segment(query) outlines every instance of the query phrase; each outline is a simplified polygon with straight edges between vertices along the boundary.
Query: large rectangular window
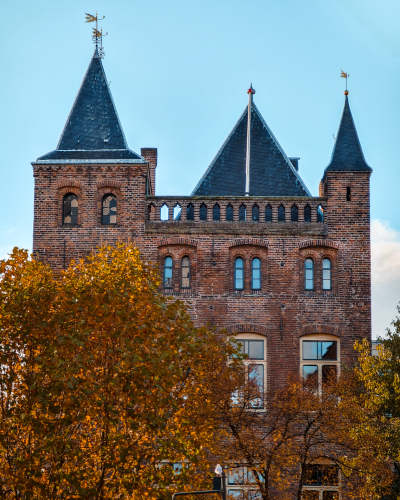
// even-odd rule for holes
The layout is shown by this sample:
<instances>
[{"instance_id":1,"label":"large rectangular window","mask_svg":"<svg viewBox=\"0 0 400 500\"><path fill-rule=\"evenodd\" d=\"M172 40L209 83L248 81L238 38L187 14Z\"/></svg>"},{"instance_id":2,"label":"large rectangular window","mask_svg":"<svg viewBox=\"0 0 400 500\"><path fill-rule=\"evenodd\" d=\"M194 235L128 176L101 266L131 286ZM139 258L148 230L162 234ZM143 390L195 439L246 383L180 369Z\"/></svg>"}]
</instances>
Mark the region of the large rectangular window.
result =
<instances>
[{"instance_id":1,"label":"large rectangular window","mask_svg":"<svg viewBox=\"0 0 400 500\"><path fill-rule=\"evenodd\" d=\"M340 364L339 341L331 340L326 336L320 335L321 340L301 340L301 374L308 389L322 391L324 387L334 382L337 378L339 371Z\"/></svg>"},{"instance_id":2,"label":"large rectangular window","mask_svg":"<svg viewBox=\"0 0 400 500\"><path fill-rule=\"evenodd\" d=\"M306 471L302 496L303 500L339 500L339 473L338 469L335 465L325 464L310 464L306 466Z\"/></svg>"}]
</instances>

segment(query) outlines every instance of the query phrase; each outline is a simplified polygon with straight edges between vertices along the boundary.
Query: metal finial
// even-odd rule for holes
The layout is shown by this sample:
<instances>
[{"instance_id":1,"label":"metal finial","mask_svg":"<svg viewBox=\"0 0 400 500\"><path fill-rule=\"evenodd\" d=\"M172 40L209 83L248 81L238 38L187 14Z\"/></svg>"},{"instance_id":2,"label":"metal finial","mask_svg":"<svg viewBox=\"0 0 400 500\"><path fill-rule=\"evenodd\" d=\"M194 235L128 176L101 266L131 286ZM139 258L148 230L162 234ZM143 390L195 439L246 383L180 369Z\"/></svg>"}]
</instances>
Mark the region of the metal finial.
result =
<instances>
[{"instance_id":1,"label":"metal finial","mask_svg":"<svg viewBox=\"0 0 400 500\"><path fill-rule=\"evenodd\" d=\"M248 88L247 93L250 94L254 95L256 92L253 88L251 83L249 90Z\"/></svg>"},{"instance_id":2,"label":"metal finial","mask_svg":"<svg viewBox=\"0 0 400 500\"><path fill-rule=\"evenodd\" d=\"M349 76L350 78L350 74L345 72L342 69L341 71L341 75L340 75L341 77L346 79L346 88L344 92L344 95L348 96L349 95L349 91L347 89L347 80Z\"/></svg>"},{"instance_id":3,"label":"metal finial","mask_svg":"<svg viewBox=\"0 0 400 500\"><path fill-rule=\"evenodd\" d=\"M104 16L99 19L97 13L97 11L95 16L86 13L86 23L96 22L96 27L92 29L92 39L94 43L96 48L96 52L97 52L100 58L104 58L105 55L104 50L102 44L102 40L103 36L107 36L109 34L107 33L103 35L102 28L98 30L98 20L102 20L106 17Z\"/></svg>"}]
</instances>

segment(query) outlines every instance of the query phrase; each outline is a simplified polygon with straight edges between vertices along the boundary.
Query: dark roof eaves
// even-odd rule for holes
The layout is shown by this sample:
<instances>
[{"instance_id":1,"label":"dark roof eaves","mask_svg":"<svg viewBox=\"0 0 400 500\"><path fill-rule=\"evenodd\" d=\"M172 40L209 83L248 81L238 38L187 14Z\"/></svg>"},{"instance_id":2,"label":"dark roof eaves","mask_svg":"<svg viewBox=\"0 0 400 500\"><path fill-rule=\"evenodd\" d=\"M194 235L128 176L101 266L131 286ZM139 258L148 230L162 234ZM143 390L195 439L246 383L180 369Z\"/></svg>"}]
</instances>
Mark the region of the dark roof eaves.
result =
<instances>
[{"instance_id":1,"label":"dark roof eaves","mask_svg":"<svg viewBox=\"0 0 400 500\"><path fill-rule=\"evenodd\" d=\"M279 149L287 164L294 174L307 194L311 197L312 195L299 174L297 170L296 170L284 151L280 144L267 124L265 120L255 104L253 102L253 106L259 117L261 121L265 127L278 148ZM251 164L250 167L251 169Z\"/></svg>"},{"instance_id":2,"label":"dark roof eaves","mask_svg":"<svg viewBox=\"0 0 400 500\"><path fill-rule=\"evenodd\" d=\"M247 105L246 107L242 114L239 118L229 134L224 142L214 157L212 161L205 171L203 175L198 182L192 192L190 196L195 196L195 193L212 168L213 166L224 149L229 140L236 130L243 117L247 111Z\"/></svg>"}]
</instances>

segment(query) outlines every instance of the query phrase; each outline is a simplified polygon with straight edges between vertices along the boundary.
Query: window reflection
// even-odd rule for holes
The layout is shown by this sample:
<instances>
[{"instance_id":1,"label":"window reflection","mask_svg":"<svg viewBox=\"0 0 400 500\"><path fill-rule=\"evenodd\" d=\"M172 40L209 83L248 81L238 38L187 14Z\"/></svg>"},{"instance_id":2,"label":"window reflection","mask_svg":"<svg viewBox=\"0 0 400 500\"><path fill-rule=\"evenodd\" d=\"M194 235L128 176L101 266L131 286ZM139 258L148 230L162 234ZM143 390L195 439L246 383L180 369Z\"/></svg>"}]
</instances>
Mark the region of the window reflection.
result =
<instances>
[{"instance_id":1,"label":"window reflection","mask_svg":"<svg viewBox=\"0 0 400 500\"><path fill-rule=\"evenodd\" d=\"M337 360L337 341L303 341L303 360Z\"/></svg>"}]
</instances>

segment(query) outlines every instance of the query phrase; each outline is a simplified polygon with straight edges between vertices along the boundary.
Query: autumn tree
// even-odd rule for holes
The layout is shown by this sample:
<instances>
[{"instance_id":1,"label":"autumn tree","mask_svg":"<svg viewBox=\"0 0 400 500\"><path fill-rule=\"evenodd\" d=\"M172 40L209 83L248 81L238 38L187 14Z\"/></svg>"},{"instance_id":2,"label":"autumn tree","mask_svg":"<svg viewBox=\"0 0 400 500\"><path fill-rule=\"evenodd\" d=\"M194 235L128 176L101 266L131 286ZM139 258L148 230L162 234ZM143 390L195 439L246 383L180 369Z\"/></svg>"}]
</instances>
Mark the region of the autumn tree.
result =
<instances>
[{"instance_id":1,"label":"autumn tree","mask_svg":"<svg viewBox=\"0 0 400 500\"><path fill-rule=\"evenodd\" d=\"M203 471L210 469L208 450L215 438L216 420L208 417L211 400L205 381L209 369L217 370L222 364L227 382L235 371L233 364L226 370L226 360L233 352L232 345L218 341L213 332L195 328L181 302L166 299L158 290L160 283L156 268L142 262L137 248L121 245L114 247L104 247L84 261L75 262L60 275L54 276L48 265L28 257L27 251L14 249L9 259L0 262L0 497L6 499L148 499L169 498L174 490L203 485ZM179 475L173 470L172 463L185 463Z\"/></svg>"}]
</instances>

